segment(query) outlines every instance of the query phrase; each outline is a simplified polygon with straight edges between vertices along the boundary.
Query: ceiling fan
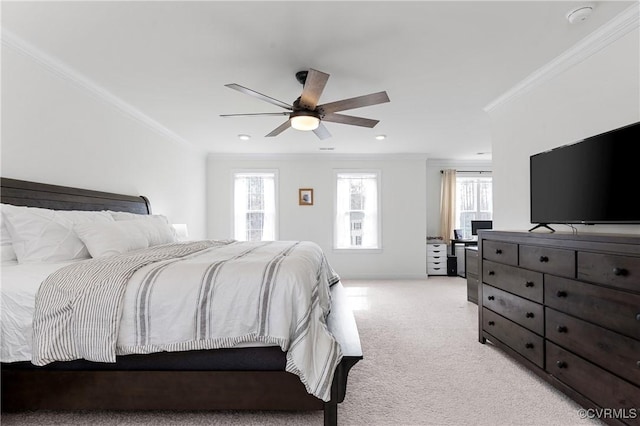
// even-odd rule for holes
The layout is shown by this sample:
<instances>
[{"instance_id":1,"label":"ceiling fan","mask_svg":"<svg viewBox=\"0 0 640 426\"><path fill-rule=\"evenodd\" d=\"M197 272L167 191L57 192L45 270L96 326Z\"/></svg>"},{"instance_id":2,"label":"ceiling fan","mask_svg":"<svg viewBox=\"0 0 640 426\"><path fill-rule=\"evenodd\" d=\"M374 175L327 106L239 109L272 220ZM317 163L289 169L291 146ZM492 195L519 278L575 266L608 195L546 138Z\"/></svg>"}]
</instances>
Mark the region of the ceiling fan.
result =
<instances>
[{"instance_id":1,"label":"ceiling fan","mask_svg":"<svg viewBox=\"0 0 640 426\"><path fill-rule=\"evenodd\" d=\"M370 94L319 105L317 104L330 75L314 69L296 72L296 78L303 86L302 94L291 105L237 84L226 84L225 86L288 110L283 112L265 113L231 114L220 115L221 117L289 115L289 119L265 136L273 137L278 135L290 127L306 131L312 130L320 139L326 139L332 136L321 121L331 122L372 128L380 121L371 119L341 114L336 112L389 102L389 97L385 91Z\"/></svg>"}]
</instances>

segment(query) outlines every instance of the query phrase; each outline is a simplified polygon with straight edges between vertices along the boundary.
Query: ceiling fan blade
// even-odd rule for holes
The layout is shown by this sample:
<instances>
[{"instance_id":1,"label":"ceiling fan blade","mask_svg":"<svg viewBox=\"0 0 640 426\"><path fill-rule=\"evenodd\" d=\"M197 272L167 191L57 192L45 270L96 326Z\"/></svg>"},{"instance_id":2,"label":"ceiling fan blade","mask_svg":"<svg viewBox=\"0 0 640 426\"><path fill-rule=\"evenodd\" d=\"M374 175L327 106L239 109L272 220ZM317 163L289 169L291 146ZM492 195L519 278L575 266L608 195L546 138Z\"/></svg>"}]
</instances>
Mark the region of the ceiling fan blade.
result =
<instances>
[{"instance_id":1,"label":"ceiling fan blade","mask_svg":"<svg viewBox=\"0 0 640 426\"><path fill-rule=\"evenodd\" d=\"M331 135L327 128L321 123L319 123L319 126L315 129L313 131L319 139L323 140L331 137Z\"/></svg>"},{"instance_id":2,"label":"ceiling fan blade","mask_svg":"<svg viewBox=\"0 0 640 426\"><path fill-rule=\"evenodd\" d=\"M263 113L250 113L228 114L221 114L220 117L225 117L223 118L232 117L253 116L277 116L288 115L291 113L287 112L282 111L284 112Z\"/></svg>"},{"instance_id":3,"label":"ceiling fan blade","mask_svg":"<svg viewBox=\"0 0 640 426\"><path fill-rule=\"evenodd\" d=\"M273 137L278 135L287 129L292 126L291 125L290 120L288 120L285 122L265 136L266 137Z\"/></svg>"},{"instance_id":4,"label":"ceiling fan blade","mask_svg":"<svg viewBox=\"0 0 640 426\"><path fill-rule=\"evenodd\" d=\"M385 91L375 93L333 102L318 106L322 111L325 114L368 106L389 102L390 101L386 91Z\"/></svg>"},{"instance_id":5,"label":"ceiling fan blade","mask_svg":"<svg viewBox=\"0 0 640 426\"><path fill-rule=\"evenodd\" d=\"M260 93L237 84L226 84L225 86L243 93L257 98L283 108L290 110L294 108L292 106L286 103L270 97L266 95Z\"/></svg>"},{"instance_id":6,"label":"ceiling fan blade","mask_svg":"<svg viewBox=\"0 0 640 426\"><path fill-rule=\"evenodd\" d=\"M325 114L322 120L325 121L358 126L372 128L376 126L380 122L377 120L335 113Z\"/></svg>"},{"instance_id":7,"label":"ceiling fan blade","mask_svg":"<svg viewBox=\"0 0 640 426\"><path fill-rule=\"evenodd\" d=\"M300 99L300 103L302 107L313 111L316 107L319 99L329 78L330 75L314 69L309 69L304 85L304 87Z\"/></svg>"}]
</instances>

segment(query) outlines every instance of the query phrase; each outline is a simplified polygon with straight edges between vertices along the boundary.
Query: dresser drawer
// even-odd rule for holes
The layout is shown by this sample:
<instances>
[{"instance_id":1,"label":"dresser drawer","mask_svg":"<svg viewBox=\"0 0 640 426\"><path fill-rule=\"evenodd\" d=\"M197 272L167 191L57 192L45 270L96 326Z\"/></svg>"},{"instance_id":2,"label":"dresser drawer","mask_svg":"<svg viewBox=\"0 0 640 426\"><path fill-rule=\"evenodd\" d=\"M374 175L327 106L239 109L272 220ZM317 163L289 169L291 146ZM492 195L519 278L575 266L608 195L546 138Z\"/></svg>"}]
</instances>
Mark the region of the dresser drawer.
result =
<instances>
[{"instance_id":1,"label":"dresser drawer","mask_svg":"<svg viewBox=\"0 0 640 426\"><path fill-rule=\"evenodd\" d=\"M502 263L513 265L517 265L518 261L518 248L517 244L497 241L483 240L482 253L484 259L496 261Z\"/></svg>"},{"instance_id":2,"label":"dresser drawer","mask_svg":"<svg viewBox=\"0 0 640 426\"><path fill-rule=\"evenodd\" d=\"M497 263L485 260L483 264L483 282L542 304L543 301L543 277L542 273L531 271L516 267Z\"/></svg>"},{"instance_id":3,"label":"dresser drawer","mask_svg":"<svg viewBox=\"0 0 640 426\"><path fill-rule=\"evenodd\" d=\"M519 245L519 265L525 268L537 271L573 278L575 277L575 252L571 250L557 249L553 248L536 246Z\"/></svg>"},{"instance_id":4,"label":"dresser drawer","mask_svg":"<svg viewBox=\"0 0 640 426\"><path fill-rule=\"evenodd\" d=\"M545 334L546 338L592 362L640 386L640 341L627 337L546 307L545 312L546 323Z\"/></svg>"},{"instance_id":5,"label":"dresser drawer","mask_svg":"<svg viewBox=\"0 0 640 426\"><path fill-rule=\"evenodd\" d=\"M617 290L605 288L572 280L551 276L545 276L545 304L557 310L583 319L587 321L604 327L630 337L640 340L640 296Z\"/></svg>"},{"instance_id":6,"label":"dresser drawer","mask_svg":"<svg viewBox=\"0 0 640 426\"><path fill-rule=\"evenodd\" d=\"M434 263L445 263L446 265L447 258L446 254L444 255L433 255L435 256L428 255L427 258L427 262Z\"/></svg>"},{"instance_id":7,"label":"dresser drawer","mask_svg":"<svg viewBox=\"0 0 640 426\"><path fill-rule=\"evenodd\" d=\"M544 333L543 306L485 284L483 284L483 305L495 312L541 335Z\"/></svg>"},{"instance_id":8,"label":"dresser drawer","mask_svg":"<svg viewBox=\"0 0 640 426\"><path fill-rule=\"evenodd\" d=\"M447 245L443 243L441 244L427 244L427 254L438 254L446 256L447 252Z\"/></svg>"},{"instance_id":9,"label":"dresser drawer","mask_svg":"<svg viewBox=\"0 0 640 426\"><path fill-rule=\"evenodd\" d=\"M593 282L629 290L640 291L640 257L612 255L598 253L578 252L577 271L577 277L582 280Z\"/></svg>"},{"instance_id":10,"label":"dresser drawer","mask_svg":"<svg viewBox=\"0 0 640 426\"><path fill-rule=\"evenodd\" d=\"M441 266L434 266L428 265L427 268L427 275L447 275L447 271L446 264L445 264Z\"/></svg>"},{"instance_id":11,"label":"dresser drawer","mask_svg":"<svg viewBox=\"0 0 640 426\"><path fill-rule=\"evenodd\" d=\"M544 339L534 333L499 315L483 307L483 330L525 357L541 368L544 368Z\"/></svg>"},{"instance_id":12,"label":"dresser drawer","mask_svg":"<svg viewBox=\"0 0 640 426\"><path fill-rule=\"evenodd\" d=\"M443 259L438 259L432 260L434 259L428 259L427 263L427 267L438 268L446 268L446 258L441 258Z\"/></svg>"},{"instance_id":13,"label":"dresser drawer","mask_svg":"<svg viewBox=\"0 0 640 426\"><path fill-rule=\"evenodd\" d=\"M556 378L570 386L602 408L617 409L624 409L627 414L636 413L640 404L640 388L592 364L552 343L546 341L546 370ZM627 423L633 425L640 425L640 416L634 416L635 418L622 419Z\"/></svg>"}]
</instances>

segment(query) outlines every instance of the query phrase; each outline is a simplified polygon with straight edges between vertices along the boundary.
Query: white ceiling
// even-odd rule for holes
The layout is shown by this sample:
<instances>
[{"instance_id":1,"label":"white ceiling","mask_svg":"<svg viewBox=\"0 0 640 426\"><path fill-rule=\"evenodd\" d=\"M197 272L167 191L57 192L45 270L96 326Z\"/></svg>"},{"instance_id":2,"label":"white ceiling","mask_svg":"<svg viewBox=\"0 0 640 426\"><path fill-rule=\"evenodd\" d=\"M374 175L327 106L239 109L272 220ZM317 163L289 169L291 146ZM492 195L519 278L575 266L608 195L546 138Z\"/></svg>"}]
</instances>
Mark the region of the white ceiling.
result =
<instances>
[{"instance_id":1,"label":"white ceiling","mask_svg":"<svg viewBox=\"0 0 640 426\"><path fill-rule=\"evenodd\" d=\"M430 157L463 160L491 158L476 153L491 151L489 116L482 108L635 2L596 2L592 18L578 25L571 25L564 17L569 10L586 2L548 1L470 1L378 1L196 2L6 2L2 2L2 27L87 79L180 137L209 152L241 153L318 153L320 147L333 147L336 153L424 153ZM322 142L312 133L289 129L276 138L263 137L283 122L287 117L220 118L220 114L283 111L277 107L224 87L228 83L237 83L291 104L303 89L295 79L295 72L313 67L331 75L320 103L386 90L392 102L349 111L344 113L382 120L374 129L326 123L333 137ZM251 141L239 141L238 134L251 134ZM388 135L384 142L373 139L378 134Z\"/></svg>"}]
</instances>

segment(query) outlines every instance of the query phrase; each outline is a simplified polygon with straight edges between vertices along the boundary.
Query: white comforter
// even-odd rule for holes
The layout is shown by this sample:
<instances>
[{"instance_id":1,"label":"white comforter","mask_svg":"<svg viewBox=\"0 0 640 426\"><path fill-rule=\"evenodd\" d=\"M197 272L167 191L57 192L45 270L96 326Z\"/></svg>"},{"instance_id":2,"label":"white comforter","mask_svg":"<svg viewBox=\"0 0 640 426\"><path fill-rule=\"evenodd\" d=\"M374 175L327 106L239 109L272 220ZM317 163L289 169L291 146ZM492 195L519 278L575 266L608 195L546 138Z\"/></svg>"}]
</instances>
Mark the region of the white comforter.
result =
<instances>
[{"instance_id":1,"label":"white comforter","mask_svg":"<svg viewBox=\"0 0 640 426\"><path fill-rule=\"evenodd\" d=\"M105 287L71 277L84 275L79 265L94 263L93 270L102 270L103 266L96 268L96 261L79 262L58 271L46 280L39 292L35 317L33 363L42 365L52 361L83 358L98 361L113 361L116 354L125 354L229 347L248 342L258 342L278 345L287 352L287 370L299 376L310 393L328 402L333 373L342 356L339 346L325 326L330 304L330 285L337 280L318 245L307 242L233 243L226 244L216 243L207 248L195 250L177 259L167 257L158 262L143 262L130 277L116 304L106 300L118 285L111 282ZM128 265L137 261L114 256L117 263ZM146 258L142 251L130 255L137 259ZM147 249L157 255L162 249ZM181 244L170 244L169 251ZM111 340L104 338L111 333Z\"/></svg>"},{"instance_id":2,"label":"white comforter","mask_svg":"<svg viewBox=\"0 0 640 426\"><path fill-rule=\"evenodd\" d=\"M30 361L32 356L32 328L36 294L42 282L46 279L48 275L59 269L73 262L55 263L32 263L20 264L16 262L12 264L3 264L1 272L0 323L0 362L9 362Z\"/></svg>"}]
</instances>

